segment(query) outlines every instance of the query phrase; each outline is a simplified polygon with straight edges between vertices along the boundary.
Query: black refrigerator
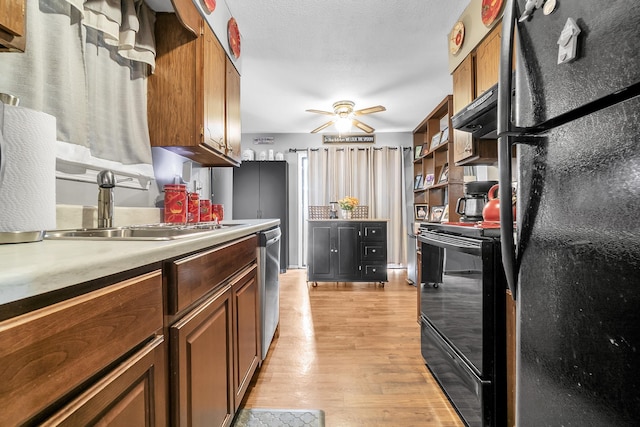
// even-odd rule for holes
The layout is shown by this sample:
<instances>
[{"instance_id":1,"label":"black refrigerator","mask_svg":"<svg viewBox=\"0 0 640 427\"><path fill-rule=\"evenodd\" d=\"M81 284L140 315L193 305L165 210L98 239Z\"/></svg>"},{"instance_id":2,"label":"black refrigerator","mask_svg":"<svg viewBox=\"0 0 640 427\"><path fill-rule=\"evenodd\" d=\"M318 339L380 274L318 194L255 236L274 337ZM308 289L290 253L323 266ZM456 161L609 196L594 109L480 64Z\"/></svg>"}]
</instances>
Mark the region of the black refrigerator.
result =
<instances>
[{"instance_id":1,"label":"black refrigerator","mask_svg":"<svg viewBox=\"0 0 640 427\"><path fill-rule=\"evenodd\" d=\"M286 272L288 261L288 167L287 161L243 161L239 167L233 169L233 219L259 219L276 218L280 219L281 238L280 247L280 272Z\"/></svg>"},{"instance_id":2,"label":"black refrigerator","mask_svg":"<svg viewBox=\"0 0 640 427\"><path fill-rule=\"evenodd\" d=\"M498 109L498 135L501 200L511 200L512 146L517 145L517 207L515 236L510 203L501 203L502 254L507 280L517 302L516 418L518 426L628 426L640 424L640 233L638 218L640 206L640 6L636 0L516 0L506 0L503 22ZM515 79L512 79L512 52L515 26Z\"/></svg>"}]
</instances>

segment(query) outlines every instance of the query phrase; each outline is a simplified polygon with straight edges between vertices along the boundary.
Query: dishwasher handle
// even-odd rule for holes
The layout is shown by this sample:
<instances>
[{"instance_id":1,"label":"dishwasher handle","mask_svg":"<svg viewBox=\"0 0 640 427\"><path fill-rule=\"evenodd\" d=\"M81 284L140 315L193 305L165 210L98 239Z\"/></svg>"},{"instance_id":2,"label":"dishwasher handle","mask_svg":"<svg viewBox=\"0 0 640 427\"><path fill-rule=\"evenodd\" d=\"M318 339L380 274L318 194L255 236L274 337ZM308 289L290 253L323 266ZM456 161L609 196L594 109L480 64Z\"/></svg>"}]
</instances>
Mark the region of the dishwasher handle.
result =
<instances>
[{"instance_id":1,"label":"dishwasher handle","mask_svg":"<svg viewBox=\"0 0 640 427\"><path fill-rule=\"evenodd\" d=\"M268 246L277 242L281 239L281 231L279 227L276 227L271 229L262 231L258 233L259 241L259 246L264 247Z\"/></svg>"}]
</instances>

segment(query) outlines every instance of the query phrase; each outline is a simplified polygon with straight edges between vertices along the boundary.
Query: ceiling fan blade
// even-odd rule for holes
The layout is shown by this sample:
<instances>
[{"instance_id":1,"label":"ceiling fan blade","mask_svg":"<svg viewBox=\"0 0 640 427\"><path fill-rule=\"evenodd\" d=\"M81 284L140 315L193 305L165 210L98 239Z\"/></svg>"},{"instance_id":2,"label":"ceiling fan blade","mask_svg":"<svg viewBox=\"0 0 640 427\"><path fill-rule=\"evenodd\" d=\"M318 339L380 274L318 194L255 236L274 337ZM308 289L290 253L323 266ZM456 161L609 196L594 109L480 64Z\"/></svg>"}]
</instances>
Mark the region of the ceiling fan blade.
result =
<instances>
[{"instance_id":1,"label":"ceiling fan blade","mask_svg":"<svg viewBox=\"0 0 640 427\"><path fill-rule=\"evenodd\" d=\"M332 116L336 114L333 112L324 111L322 110L309 109L305 110L305 111L313 113L328 115L330 115Z\"/></svg>"},{"instance_id":2,"label":"ceiling fan blade","mask_svg":"<svg viewBox=\"0 0 640 427\"><path fill-rule=\"evenodd\" d=\"M310 133L316 133L334 124L333 120L328 122L311 131Z\"/></svg>"},{"instance_id":3,"label":"ceiling fan blade","mask_svg":"<svg viewBox=\"0 0 640 427\"><path fill-rule=\"evenodd\" d=\"M379 106L375 106L358 110L354 111L353 114L356 115L361 115L370 114L378 112L386 111L386 109L384 106L378 105Z\"/></svg>"},{"instance_id":4,"label":"ceiling fan blade","mask_svg":"<svg viewBox=\"0 0 640 427\"><path fill-rule=\"evenodd\" d=\"M353 119L353 124L360 129L367 133L373 133L375 129L355 119Z\"/></svg>"}]
</instances>

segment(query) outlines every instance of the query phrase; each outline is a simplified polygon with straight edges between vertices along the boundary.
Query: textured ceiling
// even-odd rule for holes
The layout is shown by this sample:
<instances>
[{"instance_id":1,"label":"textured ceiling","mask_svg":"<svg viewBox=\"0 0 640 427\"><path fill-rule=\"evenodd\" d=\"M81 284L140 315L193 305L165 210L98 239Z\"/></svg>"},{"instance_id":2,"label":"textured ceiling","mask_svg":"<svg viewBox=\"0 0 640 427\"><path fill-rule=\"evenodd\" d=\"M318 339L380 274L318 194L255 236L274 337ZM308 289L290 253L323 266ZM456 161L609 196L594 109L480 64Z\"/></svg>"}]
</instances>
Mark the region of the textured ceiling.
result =
<instances>
[{"instance_id":1,"label":"textured ceiling","mask_svg":"<svg viewBox=\"0 0 640 427\"><path fill-rule=\"evenodd\" d=\"M306 133L326 122L329 116L307 113L306 109L332 110L333 102L344 99L353 100L359 109L381 104L387 111L359 117L380 132L397 132L412 131L451 90L452 84L448 68L448 33L469 2L465 0L226 0L227 6L238 23L242 38L242 71L241 101L243 133ZM335 127L328 127L324 132L335 133Z\"/></svg>"},{"instance_id":2,"label":"textured ceiling","mask_svg":"<svg viewBox=\"0 0 640 427\"><path fill-rule=\"evenodd\" d=\"M332 111L333 102L346 99L355 102L355 110L377 105L384 105L388 111L358 117L365 123L375 128L377 132L408 132L414 129L452 89L452 81L448 69L448 33L471 0L217 0L218 8L224 8L237 20L241 35L241 104L243 133L307 133L326 122L329 116L309 113L305 109ZM156 11L172 11L170 0L146 0ZM324 129L328 133L335 133L334 126Z\"/></svg>"}]
</instances>

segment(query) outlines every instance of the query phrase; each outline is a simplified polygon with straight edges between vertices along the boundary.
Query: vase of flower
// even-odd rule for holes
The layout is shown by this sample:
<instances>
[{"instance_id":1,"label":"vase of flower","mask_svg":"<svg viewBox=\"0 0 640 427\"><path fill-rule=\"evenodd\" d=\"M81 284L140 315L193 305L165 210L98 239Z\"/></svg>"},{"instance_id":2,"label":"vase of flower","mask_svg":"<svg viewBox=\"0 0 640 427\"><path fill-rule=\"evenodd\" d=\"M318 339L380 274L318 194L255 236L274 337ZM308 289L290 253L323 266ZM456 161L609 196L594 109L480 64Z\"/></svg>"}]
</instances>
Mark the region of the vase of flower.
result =
<instances>
[{"instance_id":1,"label":"vase of flower","mask_svg":"<svg viewBox=\"0 0 640 427\"><path fill-rule=\"evenodd\" d=\"M348 196L339 200L338 203L341 209L342 219L351 219L352 217L353 211L358 204L359 204L359 200L354 197Z\"/></svg>"}]
</instances>

